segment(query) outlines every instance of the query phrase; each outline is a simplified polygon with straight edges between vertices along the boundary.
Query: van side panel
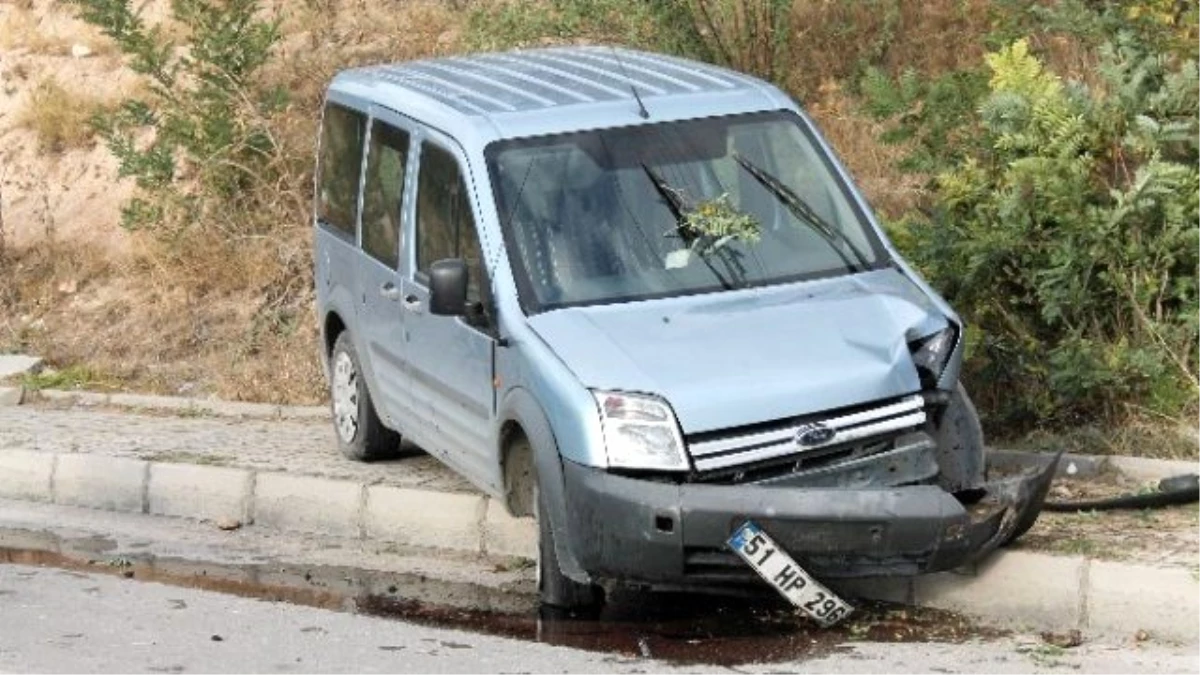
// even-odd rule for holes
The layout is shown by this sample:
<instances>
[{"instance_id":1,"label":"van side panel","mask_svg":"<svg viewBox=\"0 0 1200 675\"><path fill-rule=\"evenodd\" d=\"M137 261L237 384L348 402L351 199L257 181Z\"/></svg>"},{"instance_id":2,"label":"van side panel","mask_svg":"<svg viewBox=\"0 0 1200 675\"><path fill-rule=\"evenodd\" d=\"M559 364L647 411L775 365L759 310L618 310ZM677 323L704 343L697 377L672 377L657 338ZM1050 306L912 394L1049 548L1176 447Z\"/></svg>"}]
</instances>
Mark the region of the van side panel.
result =
<instances>
[{"instance_id":1,"label":"van side panel","mask_svg":"<svg viewBox=\"0 0 1200 675\"><path fill-rule=\"evenodd\" d=\"M319 317L324 328L329 313L336 313L352 337L368 387L373 393L375 389L373 369L359 330L358 301L354 294L359 285L358 275L360 254L358 243L358 223L357 212L361 209L359 185L361 181L361 160L358 169L359 179L345 189L353 189L354 218L352 222L337 225L322 218L320 213L321 193L324 167L321 160L329 140L326 136L326 110L335 105L345 110L361 115L364 130L367 118L367 105L365 101L332 90L327 93L326 104L323 108L321 129L318 144L318 164L314 185L314 211L313 215L314 237L314 279ZM337 337L326 335L322 346L331 344ZM327 369L328 353L323 353L322 359ZM365 159L365 152L360 152L360 160Z\"/></svg>"}]
</instances>

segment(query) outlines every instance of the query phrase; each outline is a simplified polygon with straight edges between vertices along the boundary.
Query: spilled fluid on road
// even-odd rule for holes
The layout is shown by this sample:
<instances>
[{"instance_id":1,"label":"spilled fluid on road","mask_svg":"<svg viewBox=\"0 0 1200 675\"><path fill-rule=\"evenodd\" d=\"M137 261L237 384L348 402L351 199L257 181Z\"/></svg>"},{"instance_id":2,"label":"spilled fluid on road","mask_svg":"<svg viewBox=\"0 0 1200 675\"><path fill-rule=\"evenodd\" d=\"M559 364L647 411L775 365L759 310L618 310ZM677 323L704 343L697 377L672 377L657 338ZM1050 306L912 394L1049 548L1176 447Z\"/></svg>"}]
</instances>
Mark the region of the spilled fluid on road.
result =
<instances>
[{"instance_id":1,"label":"spilled fluid on road","mask_svg":"<svg viewBox=\"0 0 1200 675\"><path fill-rule=\"evenodd\" d=\"M350 611L426 625L551 644L610 654L614 659L659 659L683 664L742 665L818 656L842 649L856 641L893 642L958 642L1001 635L1000 631L981 627L951 612L858 601L855 613L833 629L821 628L769 592L747 597L724 597L693 593L664 593L629 590L618 591L598 615L577 615L544 609L503 611L463 608L415 599L405 584L378 585L355 579L350 568L310 566L281 566L275 563L233 564L192 562L151 556L111 556L112 543L100 538L72 541L69 550L0 548L0 563L49 566L105 574L335 610Z\"/></svg>"},{"instance_id":2,"label":"spilled fluid on road","mask_svg":"<svg viewBox=\"0 0 1200 675\"><path fill-rule=\"evenodd\" d=\"M582 616L545 609L526 614L503 614L451 609L373 596L360 605L360 610L372 615L392 616L427 625L454 628L637 658L653 658L682 663L732 666L752 662L769 662L823 655L857 641L895 642L920 641L961 642L972 638L998 636L998 631L983 629L952 613L860 601L854 615L841 625L825 630L770 594L749 598L716 597L702 594L632 592L612 599L598 616Z\"/></svg>"}]
</instances>

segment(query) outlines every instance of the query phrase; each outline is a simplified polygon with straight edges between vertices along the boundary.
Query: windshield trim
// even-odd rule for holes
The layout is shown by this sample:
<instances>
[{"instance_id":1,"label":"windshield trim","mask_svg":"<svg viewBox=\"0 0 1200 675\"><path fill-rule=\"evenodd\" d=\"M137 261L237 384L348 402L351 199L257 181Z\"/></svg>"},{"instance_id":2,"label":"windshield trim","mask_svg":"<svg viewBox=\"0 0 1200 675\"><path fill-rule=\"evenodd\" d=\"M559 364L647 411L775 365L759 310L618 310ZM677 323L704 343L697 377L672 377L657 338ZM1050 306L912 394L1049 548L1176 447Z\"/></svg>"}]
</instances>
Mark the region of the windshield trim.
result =
<instances>
[{"instance_id":1,"label":"windshield trim","mask_svg":"<svg viewBox=\"0 0 1200 675\"><path fill-rule=\"evenodd\" d=\"M564 308L606 305L771 287L840 276L853 276L893 266L892 257L845 175L834 163L829 147L820 141L814 128L803 116L787 108L783 109L657 121L643 124L611 126L500 139L490 142L484 149L484 157L494 202L494 206L518 296L518 304L527 316ZM823 166L859 222L875 261L853 271L842 267L783 276L741 285L734 289L728 289L719 284L682 290L609 297L595 300L545 303L539 300L528 271L519 259L518 246L509 222L510 214L503 207L496 161L496 156L510 146L542 140L552 143L554 139L582 134L614 130L643 128L680 123L733 119L750 121L786 120L796 125L819 156Z\"/></svg>"}]
</instances>

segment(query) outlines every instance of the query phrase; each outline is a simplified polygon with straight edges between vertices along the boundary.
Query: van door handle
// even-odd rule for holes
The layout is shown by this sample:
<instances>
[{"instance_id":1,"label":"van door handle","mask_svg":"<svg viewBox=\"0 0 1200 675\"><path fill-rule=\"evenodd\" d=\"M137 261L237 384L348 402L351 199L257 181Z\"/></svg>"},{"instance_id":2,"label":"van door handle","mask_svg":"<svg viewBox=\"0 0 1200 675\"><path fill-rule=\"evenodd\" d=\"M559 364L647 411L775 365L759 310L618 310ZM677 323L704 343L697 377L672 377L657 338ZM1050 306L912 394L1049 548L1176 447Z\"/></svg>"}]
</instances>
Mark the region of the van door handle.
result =
<instances>
[{"instance_id":1,"label":"van door handle","mask_svg":"<svg viewBox=\"0 0 1200 675\"><path fill-rule=\"evenodd\" d=\"M409 294L404 299L404 308L409 311L417 314L421 313L422 307L422 303L420 298L414 294Z\"/></svg>"},{"instance_id":2,"label":"van door handle","mask_svg":"<svg viewBox=\"0 0 1200 675\"><path fill-rule=\"evenodd\" d=\"M380 291L380 295L387 300L395 301L400 298L400 290L394 283L388 282L381 286Z\"/></svg>"}]
</instances>

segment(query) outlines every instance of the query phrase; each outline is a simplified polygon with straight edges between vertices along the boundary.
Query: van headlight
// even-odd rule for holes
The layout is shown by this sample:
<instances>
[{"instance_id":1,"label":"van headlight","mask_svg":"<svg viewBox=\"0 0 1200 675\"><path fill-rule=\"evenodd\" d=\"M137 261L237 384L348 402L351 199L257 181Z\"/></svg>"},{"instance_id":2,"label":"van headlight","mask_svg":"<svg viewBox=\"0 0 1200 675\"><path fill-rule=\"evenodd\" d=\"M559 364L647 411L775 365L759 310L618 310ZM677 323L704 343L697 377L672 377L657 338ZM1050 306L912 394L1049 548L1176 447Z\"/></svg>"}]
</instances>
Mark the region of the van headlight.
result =
<instances>
[{"instance_id":1,"label":"van headlight","mask_svg":"<svg viewBox=\"0 0 1200 675\"><path fill-rule=\"evenodd\" d=\"M957 330L951 325L938 332L915 341L910 346L913 361L923 385L927 387L934 387L939 380L953 350L957 339Z\"/></svg>"},{"instance_id":2,"label":"van headlight","mask_svg":"<svg viewBox=\"0 0 1200 675\"><path fill-rule=\"evenodd\" d=\"M619 392L592 391L599 409L603 436L610 466L617 468L687 471L689 467L678 423L672 410L664 400L648 395Z\"/></svg>"}]
</instances>

